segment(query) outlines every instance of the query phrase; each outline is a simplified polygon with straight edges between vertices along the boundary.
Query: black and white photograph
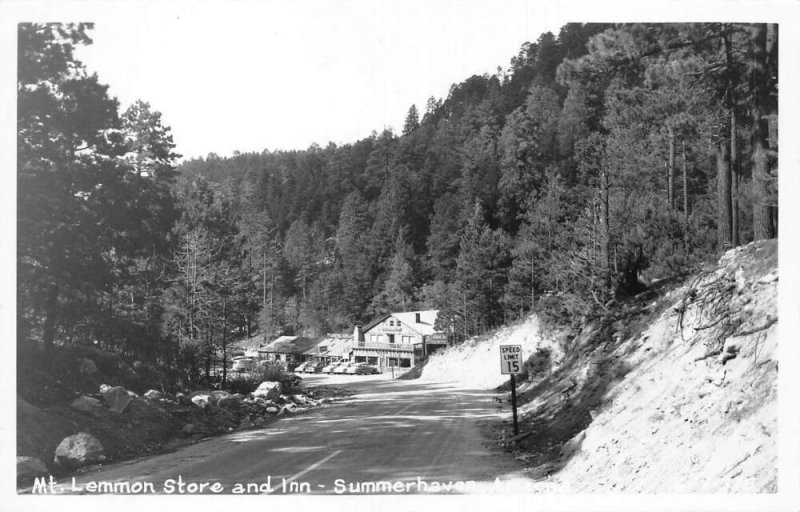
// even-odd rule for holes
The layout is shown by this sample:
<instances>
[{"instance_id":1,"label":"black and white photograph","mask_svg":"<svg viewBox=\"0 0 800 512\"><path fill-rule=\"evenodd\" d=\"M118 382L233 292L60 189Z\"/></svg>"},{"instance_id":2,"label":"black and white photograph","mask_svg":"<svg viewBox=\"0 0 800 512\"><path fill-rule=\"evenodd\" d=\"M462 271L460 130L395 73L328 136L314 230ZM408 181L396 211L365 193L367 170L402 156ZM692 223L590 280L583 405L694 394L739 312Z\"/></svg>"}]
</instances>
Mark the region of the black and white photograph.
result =
<instances>
[{"instance_id":1,"label":"black and white photograph","mask_svg":"<svg viewBox=\"0 0 800 512\"><path fill-rule=\"evenodd\" d=\"M797 92L798 2L577 2L447 0L18 2L1 0L3 62L3 265L8 276L2 300L6 390L15 389L16 406L1 429L9 510L176 508L277 510L434 509L457 506L473 510L796 510L800 499L797 338L800 327L800 281L796 265L798 170Z\"/></svg>"}]
</instances>

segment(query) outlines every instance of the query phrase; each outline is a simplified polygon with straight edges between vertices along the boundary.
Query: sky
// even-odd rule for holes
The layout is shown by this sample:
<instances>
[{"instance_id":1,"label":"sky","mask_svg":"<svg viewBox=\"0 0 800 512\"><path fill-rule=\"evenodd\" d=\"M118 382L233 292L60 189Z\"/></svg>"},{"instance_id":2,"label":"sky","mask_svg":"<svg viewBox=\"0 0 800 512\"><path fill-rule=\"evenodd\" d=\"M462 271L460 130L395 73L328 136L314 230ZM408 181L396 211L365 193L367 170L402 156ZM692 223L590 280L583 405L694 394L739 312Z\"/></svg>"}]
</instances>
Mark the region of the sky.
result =
<instances>
[{"instance_id":1,"label":"sky","mask_svg":"<svg viewBox=\"0 0 800 512\"><path fill-rule=\"evenodd\" d=\"M91 35L95 43L79 49L77 56L106 83L123 108L140 98L162 113L164 123L171 127L178 152L188 157L251 151L307 148L312 144L351 143L390 126L398 133L410 106L414 103L423 114L428 97L446 98L450 86L475 74L496 73L499 66L506 69L525 41L534 41L546 30L556 32L566 21L535 7L536 2L507 2L504 9L491 8L490 2L443 0L437 1L369 2L355 0L339 2L253 2L199 3L186 6L131 8L126 4L98 15Z\"/></svg>"},{"instance_id":2,"label":"sky","mask_svg":"<svg viewBox=\"0 0 800 512\"><path fill-rule=\"evenodd\" d=\"M422 114L428 97L446 98L450 86L474 74L495 73L498 67L506 69L524 42L534 41L546 30L556 32L565 21L538 15L530 2L512 2L509 9L492 9L484 2L446 0L437 2L303 2L231 3L172 9L117 9L98 17L91 35L95 43L78 49L77 56L106 83L123 108L140 98L162 113L164 123L171 127L178 152L186 157L281 149L304 149L313 144L350 143L388 127L399 131L410 106L415 103Z\"/></svg>"}]
</instances>

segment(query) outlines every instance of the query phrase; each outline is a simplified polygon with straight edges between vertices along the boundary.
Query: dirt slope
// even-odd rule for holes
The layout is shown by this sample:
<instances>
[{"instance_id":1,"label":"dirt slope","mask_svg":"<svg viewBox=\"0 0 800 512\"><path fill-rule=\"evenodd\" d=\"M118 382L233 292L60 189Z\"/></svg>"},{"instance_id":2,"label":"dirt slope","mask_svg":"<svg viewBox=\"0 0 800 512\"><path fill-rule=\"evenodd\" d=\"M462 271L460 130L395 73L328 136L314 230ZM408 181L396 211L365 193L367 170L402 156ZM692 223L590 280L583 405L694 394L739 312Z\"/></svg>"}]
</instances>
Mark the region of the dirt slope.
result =
<instances>
[{"instance_id":1,"label":"dirt slope","mask_svg":"<svg viewBox=\"0 0 800 512\"><path fill-rule=\"evenodd\" d=\"M560 344L556 342L556 335L543 333L539 321L534 315L523 321L501 329L492 334L470 339L461 345L450 347L432 356L427 362L419 378L424 381L443 382L452 381L470 387L485 389L493 389L506 383L509 378L500 373L499 346L503 344L516 344L522 346L523 354L532 354L542 347L551 351L551 357L556 361L560 361L564 355Z\"/></svg>"},{"instance_id":2,"label":"dirt slope","mask_svg":"<svg viewBox=\"0 0 800 512\"><path fill-rule=\"evenodd\" d=\"M527 462L531 476L538 479L540 490L552 492L774 492L777 486L777 241L750 244L724 254L718 264L690 277L660 284L634 298L614 306L610 314L586 327L559 351L561 344L545 339L533 319L430 360L421 378L453 380L489 388L505 381L499 374L497 347L500 343L521 343L527 355L540 346L553 347L551 371L535 371L521 387L521 430L529 435L520 441L510 441L508 410L504 403L506 419L495 432L497 442ZM459 368L458 376L443 370Z\"/></svg>"}]
</instances>

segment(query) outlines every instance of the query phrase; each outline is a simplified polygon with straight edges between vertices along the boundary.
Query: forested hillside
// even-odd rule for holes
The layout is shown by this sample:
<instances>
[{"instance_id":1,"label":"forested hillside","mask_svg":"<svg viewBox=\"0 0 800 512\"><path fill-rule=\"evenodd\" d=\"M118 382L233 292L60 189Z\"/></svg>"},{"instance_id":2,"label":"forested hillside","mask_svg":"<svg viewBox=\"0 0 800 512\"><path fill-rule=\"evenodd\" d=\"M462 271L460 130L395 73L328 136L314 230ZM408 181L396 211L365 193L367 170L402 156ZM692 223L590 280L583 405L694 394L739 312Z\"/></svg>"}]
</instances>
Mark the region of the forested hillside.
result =
<instances>
[{"instance_id":1,"label":"forested hillside","mask_svg":"<svg viewBox=\"0 0 800 512\"><path fill-rule=\"evenodd\" d=\"M401 133L386 130L346 145L313 146L303 151L266 151L177 161L169 131L146 102L121 113L102 85L73 59L71 47L90 42L84 26L22 26L20 30L19 105L18 309L20 340L71 341L89 337L180 369L204 366L236 336L347 331L386 311L439 308L439 322L455 342L534 311L553 321L575 323L604 311L615 296L637 293L653 280L681 273L731 247L777 235L777 25L711 24L564 25L557 36L548 33L527 44L495 75L474 76L453 85L446 99L430 98L423 110L411 105Z\"/></svg>"}]
</instances>

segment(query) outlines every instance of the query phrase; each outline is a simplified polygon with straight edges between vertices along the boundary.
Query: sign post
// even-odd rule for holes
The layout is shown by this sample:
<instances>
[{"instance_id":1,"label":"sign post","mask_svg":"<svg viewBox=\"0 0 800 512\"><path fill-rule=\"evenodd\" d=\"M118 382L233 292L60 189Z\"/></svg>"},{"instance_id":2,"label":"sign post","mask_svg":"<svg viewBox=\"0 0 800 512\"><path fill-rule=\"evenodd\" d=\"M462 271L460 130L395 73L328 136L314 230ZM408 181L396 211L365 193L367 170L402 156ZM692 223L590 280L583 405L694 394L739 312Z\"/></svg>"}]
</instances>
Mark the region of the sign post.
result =
<instances>
[{"instance_id":1,"label":"sign post","mask_svg":"<svg viewBox=\"0 0 800 512\"><path fill-rule=\"evenodd\" d=\"M512 402L513 418L514 436L519 434L517 413L516 394L516 383L515 375L521 372L522 368L521 355L521 345L500 345L501 374L509 374L511 381L511 390Z\"/></svg>"}]
</instances>

